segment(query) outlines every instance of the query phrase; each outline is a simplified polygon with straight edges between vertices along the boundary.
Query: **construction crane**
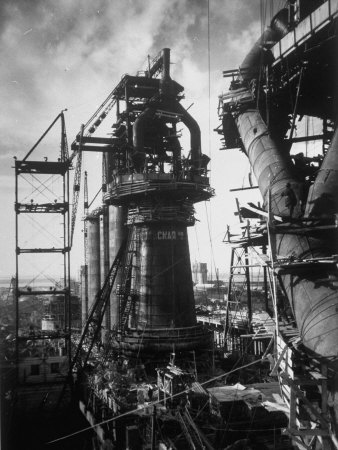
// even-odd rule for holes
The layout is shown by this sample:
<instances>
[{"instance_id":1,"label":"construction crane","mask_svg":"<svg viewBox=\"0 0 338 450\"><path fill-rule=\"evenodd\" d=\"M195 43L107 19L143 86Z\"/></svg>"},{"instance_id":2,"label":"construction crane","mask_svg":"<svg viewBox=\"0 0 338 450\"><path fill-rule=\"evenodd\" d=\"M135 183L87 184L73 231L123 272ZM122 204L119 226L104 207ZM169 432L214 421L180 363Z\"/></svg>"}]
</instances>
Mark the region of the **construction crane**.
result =
<instances>
[{"instance_id":1,"label":"construction crane","mask_svg":"<svg viewBox=\"0 0 338 450\"><path fill-rule=\"evenodd\" d=\"M84 130L84 125L81 125L80 137L79 148L77 155L74 178L73 187L72 211L71 222L71 227L70 246L72 247L76 220L78 203L80 191L81 178L82 160L82 142ZM74 153L73 153L70 158L70 162L75 155Z\"/></svg>"},{"instance_id":2,"label":"construction crane","mask_svg":"<svg viewBox=\"0 0 338 450\"><path fill-rule=\"evenodd\" d=\"M72 153L69 158L70 164L76 156L77 158L75 168L73 187L72 213L71 222L71 237L70 242L72 247L77 214L78 204L81 187L81 171L82 167L83 139L86 132L86 137L91 136L101 124L115 104L116 102L114 97L115 93L113 90L105 100L87 122L88 123L82 125L80 131L71 145Z\"/></svg>"},{"instance_id":3,"label":"construction crane","mask_svg":"<svg viewBox=\"0 0 338 450\"><path fill-rule=\"evenodd\" d=\"M85 219L87 217L88 213L89 204L88 201L88 175L86 170L84 173L84 204L83 208L84 212L84 264L86 267L88 263L87 259L88 247L88 230L87 223Z\"/></svg>"},{"instance_id":4,"label":"construction crane","mask_svg":"<svg viewBox=\"0 0 338 450\"><path fill-rule=\"evenodd\" d=\"M94 345L98 341L101 329L102 321L110 299L110 295L115 282L118 271L122 263L122 259L124 254L127 243L127 238L122 243L119 250L102 287L97 294L88 315L88 318L84 327L79 341L76 348L74 356L70 364L67 377L58 402L57 407L59 407L67 388L69 384L72 386L73 374L74 369L82 370L86 367Z\"/></svg>"},{"instance_id":5,"label":"construction crane","mask_svg":"<svg viewBox=\"0 0 338 450\"><path fill-rule=\"evenodd\" d=\"M116 278L117 273L121 264L126 245L126 239L122 244L105 280L103 286L97 294L91 308L76 351L70 367L71 372L75 367L80 368L85 368L95 343L98 339L101 328L103 318L109 301L111 292Z\"/></svg>"},{"instance_id":6,"label":"construction crane","mask_svg":"<svg viewBox=\"0 0 338 450\"><path fill-rule=\"evenodd\" d=\"M81 126L81 130L77 135L71 146L72 153L69 157L69 164L71 164L74 158L77 157L73 187L72 213L71 220L70 246L72 246L78 207L79 195L81 187L82 154L86 149L83 144L86 142L95 142L95 138L91 138L92 134L94 133L104 120L117 102L117 95L119 90L124 86L125 81L123 78L118 86L113 89L104 101L85 124ZM146 77L151 78L157 76L163 69L163 60L162 53L160 53L150 62L149 60L148 69L143 73ZM103 180L103 193L106 186L106 180ZM103 157L103 164L105 164L105 160ZM138 72L139 76L142 72Z\"/></svg>"}]
</instances>

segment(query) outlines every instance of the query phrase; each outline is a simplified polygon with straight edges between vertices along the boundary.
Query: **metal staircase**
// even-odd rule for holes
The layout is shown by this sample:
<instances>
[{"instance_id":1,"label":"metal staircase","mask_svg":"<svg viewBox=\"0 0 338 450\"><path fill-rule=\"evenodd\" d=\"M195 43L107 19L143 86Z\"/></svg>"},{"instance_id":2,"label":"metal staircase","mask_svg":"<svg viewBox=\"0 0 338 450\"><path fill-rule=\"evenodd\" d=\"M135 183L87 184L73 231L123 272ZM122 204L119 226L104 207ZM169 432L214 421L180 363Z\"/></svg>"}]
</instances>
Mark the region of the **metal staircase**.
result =
<instances>
[{"instance_id":1,"label":"metal staircase","mask_svg":"<svg viewBox=\"0 0 338 450\"><path fill-rule=\"evenodd\" d=\"M130 314L135 303L138 297L138 292L134 289L132 289L132 275L133 263L136 255L139 249L140 238L140 234L141 230L140 227L135 226L129 231L128 248L126 254L126 259L124 267L124 271L122 279L121 287L119 291L120 297L120 321L119 328L123 333L127 327Z\"/></svg>"}]
</instances>

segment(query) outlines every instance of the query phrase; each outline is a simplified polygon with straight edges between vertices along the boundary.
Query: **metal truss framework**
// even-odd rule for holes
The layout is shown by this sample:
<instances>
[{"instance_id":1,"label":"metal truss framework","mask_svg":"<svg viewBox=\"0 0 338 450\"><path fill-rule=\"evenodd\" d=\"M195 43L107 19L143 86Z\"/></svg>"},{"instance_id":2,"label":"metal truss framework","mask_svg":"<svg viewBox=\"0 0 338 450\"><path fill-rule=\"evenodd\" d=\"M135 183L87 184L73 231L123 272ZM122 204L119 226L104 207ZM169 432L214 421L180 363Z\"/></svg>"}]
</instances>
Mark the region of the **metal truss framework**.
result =
<instances>
[{"instance_id":1,"label":"metal truss framework","mask_svg":"<svg viewBox=\"0 0 338 450\"><path fill-rule=\"evenodd\" d=\"M16 262L15 293L16 323L16 360L19 361L21 345L25 346L28 340L47 339L54 339L63 340L69 360L71 356L70 348L71 326L70 291L70 282L69 193L69 170L70 166L64 117L63 110L56 118L46 131L22 160L15 159L15 198ZM56 295L62 300L63 316L62 326L57 330L52 331L44 330L32 331L20 326L20 315L23 296L37 296L39 300L44 301ZM62 257L63 272L60 282L55 282L53 286L48 289L26 285L25 288L21 273L22 263L20 257L24 254L30 254L35 263L30 264L34 271L40 264L44 255L48 254L50 259ZM28 158L43 139L60 119L61 125L61 139L60 152L53 161L55 155L49 154L44 161L35 161ZM51 214L55 224L55 215L61 216L62 236L55 237L42 223L41 214ZM31 223L37 227L36 236L31 237L33 245L29 245L30 238L26 239L21 247L22 231L22 218L28 218ZM23 181L30 183L33 192L38 198L37 202L27 200L23 193ZM34 238L40 239L42 235L49 244L38 249L34 244ZM41 272L37 269L32 281L43 275L53 282L52 278L47 276L44 268ZM55 238L60 245L55 248ZM43 203L38 200L44 199Z\"/></svg>"}]
</instances>

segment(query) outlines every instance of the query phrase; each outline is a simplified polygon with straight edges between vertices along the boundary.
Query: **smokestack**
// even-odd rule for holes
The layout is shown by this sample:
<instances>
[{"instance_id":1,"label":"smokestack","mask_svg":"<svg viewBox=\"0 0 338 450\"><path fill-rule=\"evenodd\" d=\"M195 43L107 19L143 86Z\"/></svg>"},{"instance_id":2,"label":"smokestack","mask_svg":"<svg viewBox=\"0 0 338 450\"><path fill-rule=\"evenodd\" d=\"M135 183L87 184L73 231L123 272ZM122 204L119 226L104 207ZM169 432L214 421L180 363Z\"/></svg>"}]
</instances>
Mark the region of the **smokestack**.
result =
<instances>
[{"instance_id":1,"label":"smokestack","mask_svg":"<svg viewBox=\"0 0 338 450\"><path fill-rule=\"evenodd\" d=\"M80 269L80 286L81 308L81 314L82 324L86 324L85 323L88 317L88 287L87 283L88 277L88 266L86 265L82 265Z\"/></svg>"},{"instance_id":2,"label":"smokestack","mask_svg":"<svg viewBox=\"0 0 338 450\"><path fill-rule=\"evenodd\" d=\"M88 244L88 311L89 311L94 301L96 295L101 288L100 281L100 226L99 217L96 215L90 215L85 218L87 222Z\"/></svg>"},{"instance_id":3,"label":"smokestack","mask_svg":"<svg viewBox=\"0 0 338 450\"><path fill-rule=\"evenodd\" d=\"M126 225L127 219L127 208L124 206L119 206L109 205L108 210L109 216L109 264L111 265L115 259L123 241L125 240L128 230ZM116 292L117 287L121 285L121 272L118 272L113 290L110 299L110 312L111 316L110 319L111 329L117 329L119 322L119 298Z\"/></svg>"}]
</instances>

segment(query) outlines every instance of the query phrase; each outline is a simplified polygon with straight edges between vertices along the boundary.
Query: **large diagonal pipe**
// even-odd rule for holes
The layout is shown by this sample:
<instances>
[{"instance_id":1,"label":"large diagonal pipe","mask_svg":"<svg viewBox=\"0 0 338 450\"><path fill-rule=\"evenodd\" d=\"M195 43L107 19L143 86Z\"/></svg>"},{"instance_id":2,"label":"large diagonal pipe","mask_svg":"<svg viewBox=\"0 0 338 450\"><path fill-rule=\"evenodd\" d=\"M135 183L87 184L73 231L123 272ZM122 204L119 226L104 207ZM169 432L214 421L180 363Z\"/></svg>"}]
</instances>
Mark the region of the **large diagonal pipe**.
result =
<instances>
[{"instance_id":1,"label":"large diagonal pipe","mask_svg":"<svg viewBox=\"0 0 338 450\"><path fill-rule=\"evenodd\" d=\"M318 355L334 361L338 360L338 297L336 284L338 284L337 269L334 264L318 265L315 270L310 266L303 269L296 268L281 272L281 278L294 313L303 344ZM271 209L274 214L288 216L289 212L281 195L288 181L298 197L302 187L297 180L291 159L282 146L271 138L270 132L257 109L247 109L239 112L236 118L237 127L258 183L261 193L266 204L268 203L269 189L271 193ZM331 207L327 212L327 204L337 192L338 184L338 138L337 131L310 194L306 209L306 214L322 215L326 212L333 213L337 212L337 205L331 201ZM330 256L335 252L336 244L332 242L332 234L324 234L318 232L305 236L287 234L276 234L276 254L281 257L293 257L301 259ZM240 68L245 68L243 76L246 85L257 73L257 67L261 61L263 48L265 53L277 37L281 38L288 28L278 25L277 34L273 22L270 27L258 41L243 62ZM294 214L300 215L299 205ZM272 39L268 44L267 39Z\"/></svg>"},{"instance_id":2,"label":"large diagonal pipe","mask_svg":"<svg viewBox=\"0 0 338 450\"><path fill-rule=\"evenodd\" d=\"M302 340L306 347L319 355L336 360L338 352L338 297L335 285L338 280L336 267L332 265L322 269L316 268L316 272L310 267L302 270L294 269L281 275L282 280L290 303L292 307ZM290 212L281 195L288 181L296 192L301 190L301 184L296 180L291 160L284 152L279 149L276 143L272 138L258 110L248 110L237 117L237 126L260 189L264 202L268 203L269 189L271 193L271 212L277 215L287 216ZM276 241L277 255L281 257L292 257L301 259L330 256L333 252L333 243L330 239L330 235L319 234L306 237L289 234L276 234ZM336 143L338 139L336 136L327 155L327 161L332 160L331 153L337 154ZM315 205L317 199L322 196L323 190L318 187L316 196L310 198L310 204ZM338 176L338 171L335 169L336 180L330 185L330 190L337 188ZM300 212L298 207L296 214Z\"/></svg>"}]
</instances>

